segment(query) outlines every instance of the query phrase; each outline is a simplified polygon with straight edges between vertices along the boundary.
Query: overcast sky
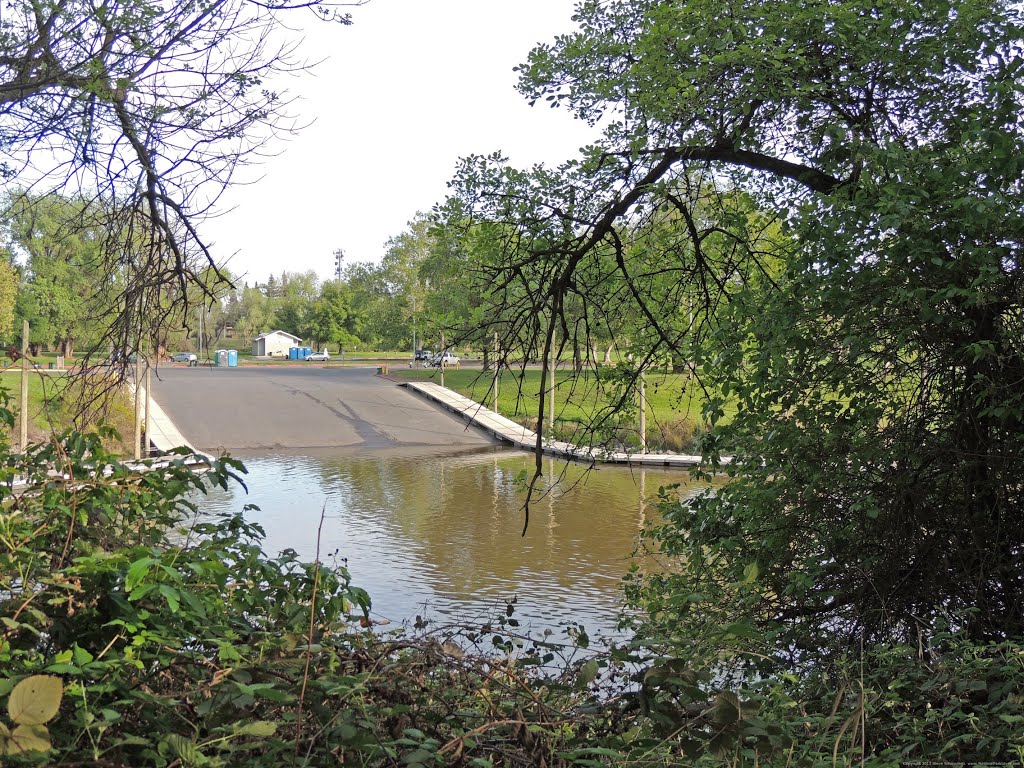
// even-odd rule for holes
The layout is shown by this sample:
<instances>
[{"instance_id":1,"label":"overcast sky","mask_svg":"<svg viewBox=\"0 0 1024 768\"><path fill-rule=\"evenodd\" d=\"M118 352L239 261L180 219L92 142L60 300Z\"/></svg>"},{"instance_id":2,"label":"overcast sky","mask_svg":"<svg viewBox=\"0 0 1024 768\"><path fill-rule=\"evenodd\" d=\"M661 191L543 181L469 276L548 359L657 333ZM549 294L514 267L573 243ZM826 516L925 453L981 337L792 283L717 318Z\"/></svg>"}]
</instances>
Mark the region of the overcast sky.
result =
<instances>
[{"instance_id":1,"label":"overcast sky","mask_svg":"<svg viewBox=\"0 0 1024 768\"><path fill-rule=\"evenodd\" d=\"M235 210L208 224L205 231L220 259L227 259L231 272L262 283L271 272L315 270L325 280L333 274L333 250L343 248L348 261L379 261L388 237L399 234L415 213L443 199L458 157L501 150L519 167L539 162L554 164L572 157L595 133L563 110L531 106L515 90L514 66L524 61L532 45L573 29L573 0L376 0L352 10L353 26L308 24L301 50L307 60L327 59L312 74L287 82L290 92L302 98L294 107L302 119L315 121L295 138L277 145L281 153L243 174L257 183L232 188L222 202Z\"/></svg>"}]
</instances>

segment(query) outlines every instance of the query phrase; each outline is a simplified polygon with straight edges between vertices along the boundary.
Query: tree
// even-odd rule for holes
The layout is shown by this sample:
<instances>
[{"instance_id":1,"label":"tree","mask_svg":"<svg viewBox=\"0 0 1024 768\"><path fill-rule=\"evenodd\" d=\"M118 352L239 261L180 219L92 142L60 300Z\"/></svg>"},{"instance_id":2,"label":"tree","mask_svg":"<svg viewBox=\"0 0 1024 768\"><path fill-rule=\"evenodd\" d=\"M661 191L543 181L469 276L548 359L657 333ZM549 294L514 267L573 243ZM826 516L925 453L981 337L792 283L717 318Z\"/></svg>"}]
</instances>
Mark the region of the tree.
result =
<instances>
[{"instance_id":1,"label":"tree","mask_svg":"<svg viewBox=\"0 0 1024 768\"><path fill-rule=\"evenodd\" d=\"M169 294L178 302L187 302L186 283L195 283L202 268L218 264L201 236L201 225L235 170L279 132L292 130L288 99L267 83L274 75L303 69L290 44L275 43L284 10L304 10L347 24L337 4L320 0L283 0L265 3L246 0L187 0L165 4L133 0L112 5L70 0L52 3L35 0L16 0L6 5L0 23L0 97L2 174L40 191L50 190L91 202L102 215L106 234L97 267L101 274L121 273L123 279L104 332L121 349L135 348L144 308L166 306ZM167 284L176 282L178 291L160 294Z\"/></svg>"},{"instance_id":2,"label":"tree","mask_svg":"<svg viewBox=\"0 0 1024 768\"><path fill-rule=\"evenodd\" d=\"M352 309L350 290L345 283L338 281L327 281L321 288L319 297L313 302L308 319L303 329L305 334L319 344L328 343L333 344L342 349L359 343L359 318Z\"/></svg>"},{"instance_id":3,"label":"tree","mask_svg":"<svg viewBox=\"0 0 1024 768\"><path fill-rule=\"evenodd\" d=\"M110 311L111 285L96 270L105 235L99 223L101 212L88 202L51 194L41 198L19 191L8 195L2 215L2 236L10 249L25 255L26 278L17 302L19 318L28 319L33 329L30 346L33 354L38 354L42 344L56 344L61 355L74 356L76 341L94 342L99 336L100 323L97 318Z\"/></svg>"},{"instance_id":4,"label":"tree","mask_svg":"<svg viewBox=\"0 0 1024 768\"><path fill-rule=\"evenodd\" d=\"M303 273L293 273L283 272L278 283L279 298L275 306L274 324L281 329L299 336L304 336L313 306L320 290L319 279L314 270Z\"/></svg>"},{"instance_id":5,"label":"tree","mask_svg":"<svg viewBox=\"0 0 1024 768\"><path fill-rule=\"evenodd\" d=\"M510 169L499 156L464 161L449 215L505 225L501 258L483 265L490 296L507 310L509 284L524 287L520 307L553 315L542 335L548 348L570 297L594 295L587 274L600 274L599 261L611 253L622 281L650 329L646 354L673 351L693 360L711 397L707 417L721 426L729 400L738 415L706 445L712 467L725 447L735 455L731 482L715 495L678 507L661 533L664 550L685 556L683 573L654 584L662 620L680 629L750 621L774 640L774 655L802 658L813 649L930 636L948 619L980 639L1024 635L1022 486L1024 435L1021 244L1024 239L1024 133L1020 121L1023 30L1018 6L997 0L798 3L783 1L720 4L586 1L577 8L581 31L536 48L521 71L520 89L530 98L564 105L590 122L611 115L604 139L581 159L555 171ZM657 221L671 209L686 241L660 251L676 269L674 291L696 299L697 319L679 336L656 291L635 282L627 256L655 247ZM702 174L721 195L679 195L686 178ZM785 238L757 236L773 213L777 212ZM729 202L741 190L755 206L741 216ZM725 261L709 258L716 238L728 245Z\"/></svg>"},{"instance_id":6,"label":"tree","mask_svg":"<svg viewBox=\"0 0 1024 768\"><path fill-rule=\"evenodd\" d=\"M19 273L8 259L0 257L0 337L9 338L14 326L15 307L18 293Z\"/></svg>"},{"instance_id":7,"label":"tree","mask_svg":"<svg viewBox=\"0 0 1024 768\"><path fill-rule=\"evenodd\" d=\"M238 314L235 320L235 327L243 340L250 341L262 332L273 330L269 327L273 318L273 309L271 300L256 286L251 287L243 286L238 304Z\"/></svg>"}]
</instances>

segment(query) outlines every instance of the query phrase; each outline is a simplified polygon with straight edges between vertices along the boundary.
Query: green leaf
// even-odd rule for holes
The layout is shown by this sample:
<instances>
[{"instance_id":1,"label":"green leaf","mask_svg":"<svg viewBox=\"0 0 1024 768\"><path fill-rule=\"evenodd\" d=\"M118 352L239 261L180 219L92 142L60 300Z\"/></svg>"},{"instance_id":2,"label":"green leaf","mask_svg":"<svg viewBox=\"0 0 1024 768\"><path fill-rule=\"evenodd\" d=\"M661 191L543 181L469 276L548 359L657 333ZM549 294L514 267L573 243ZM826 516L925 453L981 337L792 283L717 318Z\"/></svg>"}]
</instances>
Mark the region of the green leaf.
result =
<instances>
[{"instance_id":1,"label":"green leaf","mask_svg":"<svg viewBox=\"0 0 1024 768\"><path fill-rule=\"evenodd\" d=\"M758 579L759 573L759 567L757 563L750 563L744 567L743 576L743 583L749 584L754 582Z\"/></svg>"},{"instance_id":2,"label":"green leaf","mask_svg":"<svg viewBox=\"0 0 1024 768\"><path fill-rule=\"evenodd\" d=\"M130 592L134 591L149 572L152 566L158 562L155 558L150 557L146 557L135 561L128 567L125 579L125 589Z\"/></svg>"},{"instance_id":3,"label":"green leaf","mask_svg":"<svg viewBox=\"0 0 1024 768\"><path fill-rule=\"evenodd\" d=\"M181 735L172 733L165 736L163 740L165 744L169 747L173 754L178 757L184 766L198 766L205 765L208 761L206 757L200 752L196 744L191 740Z\"/></svg>"},{"instance_id":4,"label":"green leaf","mask_svg":"<svg viewBox=\"0 0 1024 768\"><path fill-rule=\"evenodd\" d=\"M243 725L236 728L235 734L243 736L268 737L276 734L277 724L270 721L254 721Z\"/></svg>"},{"instance_id":5,"label":"green leaf","mask_svg":"<svg viewBox=\"0 0 1024 768\"><path fill-rule=\"evenodd\" d=\"M160 584L158 588L159 593L164 596L167 601L169 609L173 613L177 613L180 607L179 593L174 588L164 584Z\"/></svg>"},{"instance_id":6,"label":"green leaf","mask_svg":"<svg viewBox=\"0 0 1024 768\"><path fill-rule=\"evenodd\" d=\"M63 683L59 678L47 675L36 675L27 678L16 685L12 691L8 703L8 712L12 721L19 725L40 725L48 722L58 713L63 693Z\"/></svg>"},{"instance_id":7,"label":"green leaf","mask_svg":"<svg viewBox=\"0 0 1024 768\"><path fill-rule=\"evenodd\" d=\"M578 679L578 683L581 687L587 685L596 679L599 670L597 661L591 660L584 663L580 668Z\"/></svg>"},{"instance_id":8,"label":"green leaf","mask_svg":"<svg viewBox=\"0 0 1024 768\"><path fill-rule=\"evenodd\" d=\"M736 622L728 625L726 628L726 633L736 637L749 638L753 638L759 635L758 631L747 622Z\"/></svg>"}]
</instances>

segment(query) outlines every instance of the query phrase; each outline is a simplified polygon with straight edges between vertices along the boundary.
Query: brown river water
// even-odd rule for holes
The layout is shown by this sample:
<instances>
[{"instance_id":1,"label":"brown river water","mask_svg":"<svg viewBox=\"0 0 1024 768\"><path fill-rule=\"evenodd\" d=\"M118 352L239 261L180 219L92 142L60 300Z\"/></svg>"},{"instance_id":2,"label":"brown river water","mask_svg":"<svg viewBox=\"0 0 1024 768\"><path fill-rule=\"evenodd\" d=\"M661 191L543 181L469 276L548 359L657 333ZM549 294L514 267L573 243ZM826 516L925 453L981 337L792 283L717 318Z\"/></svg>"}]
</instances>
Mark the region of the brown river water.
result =
<instances>
[{"instance_id":1,"label":"brown river water","mask_svg":"<svg viewBox=\"0 0 1024 768\"><path fill-rule=\"evenodd\" d=\"M267 531L263 549L272 555L289 547L311 561L317 550L317 528L325 515L319 548L323 562L345 559L354 584L368 590L373 600L373 618L397 623L410 622L420 615L435 622L485 622L505 612L507 601L515 599L515 614L525 631L553 630L558 636L569 623L582 623L591 635L614 634L622 599L622 578L634 557L642 569L659 568L655 555L636 554L640 529L654 518L659 487L681 482L681 494L696 491L686 472L604 466L592 468L545 458L542 492L531 504L529 528L523 537L524 477L533 471L535 457L519 452L489 449L449 453L405 451L400 454L284 455L246 458L248 494L239 486L226 493L216 489L199 502L206 512L240 511L248 503L261 508L244 513Z\"/></svg>"}]
</instances>

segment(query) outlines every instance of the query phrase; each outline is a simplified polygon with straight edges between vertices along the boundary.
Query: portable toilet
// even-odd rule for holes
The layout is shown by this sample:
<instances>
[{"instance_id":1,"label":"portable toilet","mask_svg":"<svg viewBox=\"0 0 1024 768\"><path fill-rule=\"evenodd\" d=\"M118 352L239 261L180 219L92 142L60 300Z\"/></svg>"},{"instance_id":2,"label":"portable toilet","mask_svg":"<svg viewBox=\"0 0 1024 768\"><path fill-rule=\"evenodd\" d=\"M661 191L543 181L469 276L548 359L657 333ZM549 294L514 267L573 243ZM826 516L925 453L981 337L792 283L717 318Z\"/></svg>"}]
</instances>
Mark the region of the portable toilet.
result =
<instances>
[{"instance_id":1,"label":"portable toilet","mask_svg":"<svg viewBox=\"0 0 1024 768\"><path fill-rule=\"evenodd\" d=\"M305 360L307 357L313 353L312 347L302 347L303 351L301 355L301 359Z\"/></svg>"},{"instance_id":2,"label":"portable toilet","mask_svg":"<svg viewBox=\"0 0 1024 768\"><path fill-rule=\"evenodd\" d=\"M288 360L296 360L297 358L298 348L293 346L294 347L289 347L288 354Z\"/></svg>"},{"instance_id":3,"label":"portable toilet","mask_svg":"<svg viewBox=\"0 0 1024 768\"><path fill-rule=\"evenodd\" d=\"M227 367L238 367L238 351L233 349L228 351L227 358Z\"/></svg>"},{"instance_id":4,"label":"portable toilet","mask_svg":"<svg viewBox=\"0 0 1024 768\"><path fill-rule=\"evenodd\" d=\"M224 349L220 349L215 351L215 367L227 366L228 351Z\"/></svg>"}]
</instances>

